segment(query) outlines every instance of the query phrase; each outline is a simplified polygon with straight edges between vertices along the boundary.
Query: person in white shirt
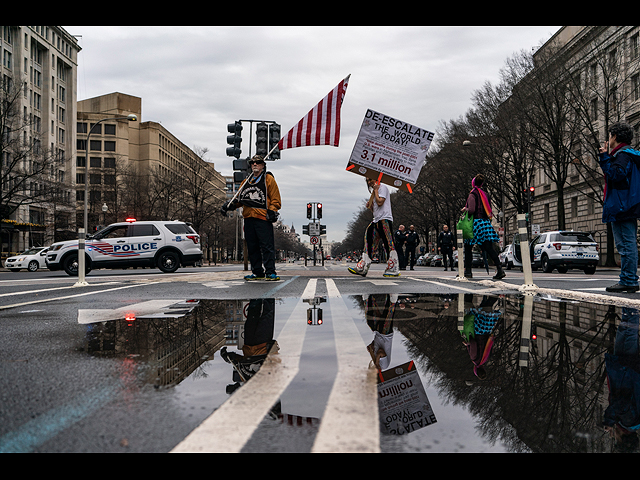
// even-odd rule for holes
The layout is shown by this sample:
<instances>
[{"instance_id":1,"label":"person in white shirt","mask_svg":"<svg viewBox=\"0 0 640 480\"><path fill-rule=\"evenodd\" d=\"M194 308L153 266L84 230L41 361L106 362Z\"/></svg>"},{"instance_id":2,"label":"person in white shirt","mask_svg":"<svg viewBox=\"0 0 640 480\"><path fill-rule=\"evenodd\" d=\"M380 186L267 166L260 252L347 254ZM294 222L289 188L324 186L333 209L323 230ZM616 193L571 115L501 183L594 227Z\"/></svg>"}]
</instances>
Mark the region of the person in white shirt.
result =
<instances>
[{"instance_id":1,"label":"person in white shirt","mask_svg":"<svg viewBox=\"0 0 640 480\"><path fill-rule=\"evenodd\" d=\"M355 268L349 267L348 272L363 276L367 275L374 253L376 253L381 243L388 257L387 267L383 275L386 277L395 277L400 276L398 256L393 239L393 228L392 224L393 220L389 190L386 185L379 183L374 179L366 178L367 185L371 193L371 197L367 203L367 208L373 211L373 220L367 228L365 233L363 253L361 260L357 263Z\"/></svg>"}]
</instances>

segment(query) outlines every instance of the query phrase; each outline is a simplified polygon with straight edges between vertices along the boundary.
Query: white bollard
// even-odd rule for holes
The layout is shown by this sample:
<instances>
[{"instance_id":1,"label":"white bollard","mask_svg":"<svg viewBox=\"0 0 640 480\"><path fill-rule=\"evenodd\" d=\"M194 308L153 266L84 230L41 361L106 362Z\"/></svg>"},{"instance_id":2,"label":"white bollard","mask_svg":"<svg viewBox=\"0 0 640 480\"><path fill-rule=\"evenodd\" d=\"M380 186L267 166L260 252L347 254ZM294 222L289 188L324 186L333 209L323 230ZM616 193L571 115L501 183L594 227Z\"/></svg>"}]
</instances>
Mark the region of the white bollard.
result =
<instances>
[{"instance_id":1,"label":"white bollard","mask_svg":"<svg viewBox=\"0 0 640 480\"><path fill-rule=\"evenodd\" d=\"M462 281L462 280L466 281L467 280L464 276L464 248L463 233L461 229L457 229L457 239L458 261L458 272L456 280Z\"/></svg>"},{"instance_id":2,"label":"white bollard","mask_svg":"<svg viewBox=\"0 0 640 480\"><path fill-rule=\"evenodd\" d=\"M520 240L520 247L525 283L523 286L524 289L537 288L533 283L531 261L526 218L526 214L517 214L518 224L518 229Z\"/></svg>"}]
</instances>

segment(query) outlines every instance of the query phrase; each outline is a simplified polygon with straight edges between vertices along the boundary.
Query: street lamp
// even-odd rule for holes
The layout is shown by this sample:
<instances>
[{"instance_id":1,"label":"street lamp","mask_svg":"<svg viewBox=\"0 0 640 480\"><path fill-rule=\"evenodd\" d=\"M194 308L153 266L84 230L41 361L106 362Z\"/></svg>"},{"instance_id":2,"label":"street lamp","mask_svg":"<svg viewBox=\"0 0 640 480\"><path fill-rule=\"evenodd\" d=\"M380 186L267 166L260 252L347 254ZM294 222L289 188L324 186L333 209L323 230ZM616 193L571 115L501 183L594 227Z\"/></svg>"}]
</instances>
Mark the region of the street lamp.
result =
<instances>
[{"instance_id":1,"label":"street lamp","mask_svg":"<svg viewBox=\"0 0 640 480\"><path fill-rule=\"evenodd\" d=\"M132 114L124 116L119 116L104 118L98 121L89 129L86 141L85 172L84 205L83 228L78 228L78 236L79 240L78 251L78 280L73 286L87 286L88 284L85 280L85 248L86 232L88 229L88 190L89 168L90 136L94 128L103 121L112 120L120 120L137 121L137 116Z\"/></svg>"}]
</instances>

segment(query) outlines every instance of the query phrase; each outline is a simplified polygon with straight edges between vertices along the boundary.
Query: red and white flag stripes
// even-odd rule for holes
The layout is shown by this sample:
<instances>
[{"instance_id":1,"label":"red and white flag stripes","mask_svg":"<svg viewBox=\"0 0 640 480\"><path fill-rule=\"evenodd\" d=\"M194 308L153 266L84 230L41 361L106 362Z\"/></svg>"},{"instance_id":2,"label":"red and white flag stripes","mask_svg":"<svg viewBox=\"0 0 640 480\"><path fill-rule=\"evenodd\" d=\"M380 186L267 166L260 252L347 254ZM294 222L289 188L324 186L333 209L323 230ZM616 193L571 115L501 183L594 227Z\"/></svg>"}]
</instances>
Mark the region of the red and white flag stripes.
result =
<instances>
[{"instance_id":1,"label":"red and white flag stripes","mask_svg":"<svg viewBox=\"0 0 640 480\"><path fill-rule=\"evenodd\" d=\"M350 75L344 79L285 135L280 140L278 144L279 151L289 148L318 145L327 145L338 146L340 135L340 112Z\"/></svg>"}]
</instances>

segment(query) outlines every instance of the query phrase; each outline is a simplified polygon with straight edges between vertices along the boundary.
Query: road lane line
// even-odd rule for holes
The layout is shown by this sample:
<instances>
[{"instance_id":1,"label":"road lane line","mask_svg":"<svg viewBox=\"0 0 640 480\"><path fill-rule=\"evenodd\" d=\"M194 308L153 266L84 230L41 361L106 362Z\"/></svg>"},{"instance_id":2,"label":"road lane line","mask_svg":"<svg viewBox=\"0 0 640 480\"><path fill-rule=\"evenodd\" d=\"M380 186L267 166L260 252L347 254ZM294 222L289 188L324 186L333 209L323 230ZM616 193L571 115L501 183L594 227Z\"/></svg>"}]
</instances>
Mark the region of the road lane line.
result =
<instances>
[{"instance_id":1,"label":"road lane line","mask_svg":"<svg viewBox=\"0 0 640 480\"><path fill-rule=\"evenodd\" d=\"M329 303L338 359L338 372L312 449L313 453L345 452L380 453L380 431L378 414L377 385L376 370L368 368L371 358L367 351L366 346L333 279L325 279L330 299Z\"/></svg>"},{"instance_id":2,"label":"road lane line","mask_svg":"<svg viewBox=\"0 0 640 480\"><path fill-rule=\"evenodd\" d=\"M50 288L37 290L22 291L0 294L0 297L20 295L28 294L32 294L59 290L79 288L73 285L71 286ZM92 284L89 286L98 286L111 285L116 284L121 282L105 282L107 283L96 284Z\"/></svg>"},{"instance_id":3,"label":"road lane line","mask_svg":"<svg viewBox=\"0 0 640 480\"><path fill-rule=\"evenodd\" d=\"M125 289L141 286L146 286L162 282L150 282L148 283L143 283L132 285L125 286L102 290L98 290L90 292L86 292L78 294L59 297L54 298L42 299L25 302L9 305L0 306L0 310L35 304L61 300L96 294Z\"/></svg>"},{"instance_id":4,"label":"road lane line","mask_svg":"<svg viewBox=\"0 0 640 480\"><path fill-rule=\"evenodd\" d=\"M475 290L471 288L461 286L457 286L451 285L447 283L443 283L432 280L428 280L415 277L406 277L406 278L417 281L423 282L454 289L476 294L480 294L494 292L500 289L498 286L479 290ZM517 288L516 286L512 288Z\"/></svg>"},{"instance_id":5,"label":"road lane line","mask_svg":"<svg viewBox=\"0 0 640 480\"><path fill-rule=\"evenodd\" d=\"M279 399L299 370L299 363L305 334L308 329L305 321L308 305L300 298L294 309L277 338L279 349L278 353L269 355L257 373L239 389L173 449L170 453L239 453L264 418ZM307 287L311 284L312 279L308 282Z\"/></svg>"}]
</instances>

